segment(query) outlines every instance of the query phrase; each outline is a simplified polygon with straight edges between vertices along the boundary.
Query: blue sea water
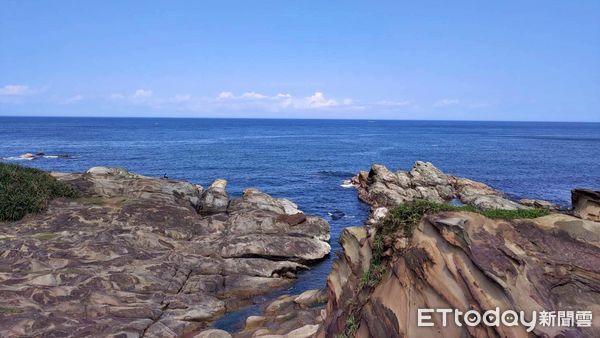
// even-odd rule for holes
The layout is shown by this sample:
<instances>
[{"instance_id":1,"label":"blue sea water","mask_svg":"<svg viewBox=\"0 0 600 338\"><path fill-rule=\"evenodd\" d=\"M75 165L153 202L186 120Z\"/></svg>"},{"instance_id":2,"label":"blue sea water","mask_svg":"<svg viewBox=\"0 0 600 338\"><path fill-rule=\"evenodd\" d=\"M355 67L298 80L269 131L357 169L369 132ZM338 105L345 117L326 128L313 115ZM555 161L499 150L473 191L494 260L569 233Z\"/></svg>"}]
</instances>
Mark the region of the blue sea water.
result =
<instances>
[{"instance_id":1,"label":"blue sea water","mask_svg":"<svg viewBox=\"0 0 600 338\"><path fill-rule=\"evenodd\" d=\"M340 250L337 239L343 227L363 224L369 209L358 201L354 190L341 187L342 182L362 170L368 170L372 163L382 163L393 169L408 170L416 159L430 161L445 172L484 182L516 198L541 198L565 205L569 204L571 187L600 187L600 123L478 122L418 121L284 120L246 119L83 118L0 117L0 157L10 157L29 152L43 152L47 154L67 154L69 158L43 158L31 161L19 161L20 164L56 171L83 171L93 166L118 166L146 175L184 179L207 186L217 177L229 180L228 192L238 196L245 187L256 187L274 196L293 199L305 212L323 217L331 223L333 252ZM334 256L302 274L294 286L284 292L300 292L307 289L323 287ZM239 326L243 317L260 311L254 306L227 316L217 323L218 327L229 329ZM337 209L346 215L335 221L329 214Z\"/></svg>"}]
</instances>

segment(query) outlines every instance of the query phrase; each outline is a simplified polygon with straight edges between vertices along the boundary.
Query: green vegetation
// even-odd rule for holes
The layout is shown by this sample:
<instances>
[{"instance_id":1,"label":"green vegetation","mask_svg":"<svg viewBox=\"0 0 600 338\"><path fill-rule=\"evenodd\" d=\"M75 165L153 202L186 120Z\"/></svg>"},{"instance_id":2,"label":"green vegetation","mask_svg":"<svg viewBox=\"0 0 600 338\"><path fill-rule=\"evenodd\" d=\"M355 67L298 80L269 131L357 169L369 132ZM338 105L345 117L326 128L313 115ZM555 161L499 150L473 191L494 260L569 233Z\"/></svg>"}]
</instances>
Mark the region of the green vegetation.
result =
<instances>
[{"instance_id":1,"label":"green vegetation","mask_svg":"<svg viewBox=\"0 0 600 338\"><path fill-rule=\"evenodd\" d=\"M11 164L0 163L0 221L12 221L21 219L26 213L37 212L46 208L50 200L59 197L66 197L73 198L78 196L78 191L69 185L58 181L49 174L37 169L29 168Z\"/></svg>"},{"instance_id":2,"label":"green vegetation","mask_svg":"<svg viewBox=\"0 0 600 338\"><path fill-rule=\"evenodd\" d=\"M501 209L489 210L478 209L469 205L459 206L455 206L431 202L423 200L416 200L416 201L399 205L391 210L378 229L374 239L373 252L370 269L364 273L361 277L360 283L362 287L366 286L373 287L377 284L386 271L386 266L383 261L385 249L392 244L385 241L390 241L391 234L396 234L402 237L411 238L415 228L424 215L448 211L462 211L475 212L483 215L489 218L500 219L524 219L535 218L547 215L549 211L545 209L499 210Z\"/></svg>"},{"instance_id":3,"label":"green vegetation","mask_svg":"<svg viewBox=\"0 0 600 338\"><path fill-rule=\"evenodd\" d=\"M381 230L383 235L387 235L402 229L403 237L411 237L416 225L424 215L447 211L466 211L479 213L489 218L500 219L516 219L535 218L547 215L549 211L545 209L523 209L519 210L479 209L469 205L455 206L431 202L423 200L417 200L413 202L402 204L391 210L383 222Z\"/></svg>"}]
</instances>

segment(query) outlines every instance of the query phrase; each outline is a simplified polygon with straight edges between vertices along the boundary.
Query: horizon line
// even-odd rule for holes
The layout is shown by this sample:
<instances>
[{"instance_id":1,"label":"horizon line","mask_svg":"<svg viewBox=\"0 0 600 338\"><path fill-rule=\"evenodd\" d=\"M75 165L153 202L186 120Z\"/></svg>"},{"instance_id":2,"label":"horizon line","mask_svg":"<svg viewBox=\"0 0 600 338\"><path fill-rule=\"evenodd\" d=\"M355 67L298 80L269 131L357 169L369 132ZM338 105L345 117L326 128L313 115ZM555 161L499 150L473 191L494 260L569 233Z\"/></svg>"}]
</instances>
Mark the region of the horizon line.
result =
<instances>
[{"instance_id":1,"label":"horizon line","mask_svg":"<svg viewBox=\"0 0 600 338\"><path fill-rule=\"evenodd\" d=\"M18 115L0 115L0 118L94 118L117 119L212 119L235 120L304 120L327 121L408 121L419 122L417 121L440 122L510 122L533 123L591 123L598 124L600 121L574 121L542 120L480 120L458 119L404 119L382 118L325 118L307 117L303 118L289 117L221 117L199 116L118 116L96 115L90 115L86 116L78 115L26 115L22 116Z\"/></svg>"}]
</instances>

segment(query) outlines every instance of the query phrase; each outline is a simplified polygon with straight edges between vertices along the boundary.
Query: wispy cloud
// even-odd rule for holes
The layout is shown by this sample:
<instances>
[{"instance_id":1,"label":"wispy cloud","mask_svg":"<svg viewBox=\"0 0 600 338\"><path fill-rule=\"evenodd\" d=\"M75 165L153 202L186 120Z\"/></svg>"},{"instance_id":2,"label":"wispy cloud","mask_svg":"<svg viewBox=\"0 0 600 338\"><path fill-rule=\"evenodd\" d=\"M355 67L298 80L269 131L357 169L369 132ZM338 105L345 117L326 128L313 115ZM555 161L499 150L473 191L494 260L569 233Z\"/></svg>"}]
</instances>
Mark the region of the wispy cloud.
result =
<instances>
[{"instance_id":1,"label":"wispy cloud","mask_svg":"<svg viewBox=\"0 0 600 338\"><path fill-rule=\"evenodd\" d=\"M152 96L153 95L153 91L152 90L144 89L138 89L134 92L133 97L136 98L148 98Z\"/></svg>"},{"instance_id":2,"label":"wispy cloud","mask_svg":"<svg viewBox=\"0 0 600 338\"><path fill-rule=\"evenodd\" d=\"M433 106L438 108L442 107L455 106L460 104L461 102L460 100L456 99L449 98L446 98L439 100L434 103Z\"/></svg>"},{"instance_id":3,"label":"wispy cloud","mask_svg":"<svg viewBox=\"0 0 600 338\"><path fill-rule=\"evenodd\" d=\"M259 108L267 109L271 111L276 110L300 110L319 109L345 106L346 107L353 106L353 100L349 99L337 99L326 97L324 93L319 91L315 92L311 95L297 97L287 93L280 93L273 95L268 95L252 91L243 93L239 96L229 91L223 91L216 97L215 102L222 107L233 107L239 109L244 107L255 108Z\"/></svg>"},{"instance_id":4,"label":"wispy cloud","mask_svg":"<svg viewBox=\"0 0 600 338\"><path fill-rule=\"evenodd\" d=\"M0 88L0 95L3 96L22 96L31 94L34 92L27 85L13 84L9 84L1 87Z\"/></svg>"},{"instance_id":5,"label":"wispy cloud","mask_svg":"<svg viewBox=\"0 0 600 338\"><path fill-rule=\"evenodd\" d=\"M77 95L76 95L69 97L64 100L64 104L72 104L83 100L84 98L84 96L79 94Z\"/></svg>"}]
</instances>

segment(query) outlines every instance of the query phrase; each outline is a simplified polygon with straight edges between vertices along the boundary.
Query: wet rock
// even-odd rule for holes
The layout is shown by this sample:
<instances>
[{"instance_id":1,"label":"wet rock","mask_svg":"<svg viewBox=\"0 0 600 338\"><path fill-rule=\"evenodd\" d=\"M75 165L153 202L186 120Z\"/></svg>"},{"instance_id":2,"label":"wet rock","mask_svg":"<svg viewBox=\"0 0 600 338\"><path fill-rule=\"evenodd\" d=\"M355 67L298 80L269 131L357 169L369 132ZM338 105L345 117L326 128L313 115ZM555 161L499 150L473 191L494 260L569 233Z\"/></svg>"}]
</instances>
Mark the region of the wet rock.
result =
<instances>
[{"instance_id":1,"label":"wet rock","mask_svg":"<svg viewBox=\"0 0 600 338\"><path fill-rule=\"evenodd\" d=\"M202 331L215 319L248 303L250 298L289 285L298 271L308 269L306 263L323 258L329 251L329 226L326 221L317 217L304 215L305 220L293 226L280 220L280 216L297 214L294 204L287 200L274 198L255 189L226 204L225 182L216 182L204 193L202 187L186 182L142 176L120 168L95 167L82 174L52 173L57 179L77 187L82 193L81 198L52 200L46 211L30 215L18 222L0 223L0 292L3 304L0 313L0 336L112 336L177 337ZM198 213L206 205L210 205L209 214Z\"/></svg>"},{"instance_id":2,"label":"wet rock","mask_svg":"<svg viewBox=\"0 0 600 338\"><path fill-rule=\"evenodd\" d=\"M338 220L344 217L345 215L345 213L339 210L335 210L329 213L329 214L333 221L334 220Z\"/></svg>"},{"instance_id":3,"label":"wet rock","mask_svg":"<svg viewBox=\"0 0 600 338\"><path fill-rule=\"evenodd\" d=\"M600 222L600 191L596 191L588 189L572 189L572 199L573 213L578 217L598 222Z\"/></svg>"}]
</instances>

